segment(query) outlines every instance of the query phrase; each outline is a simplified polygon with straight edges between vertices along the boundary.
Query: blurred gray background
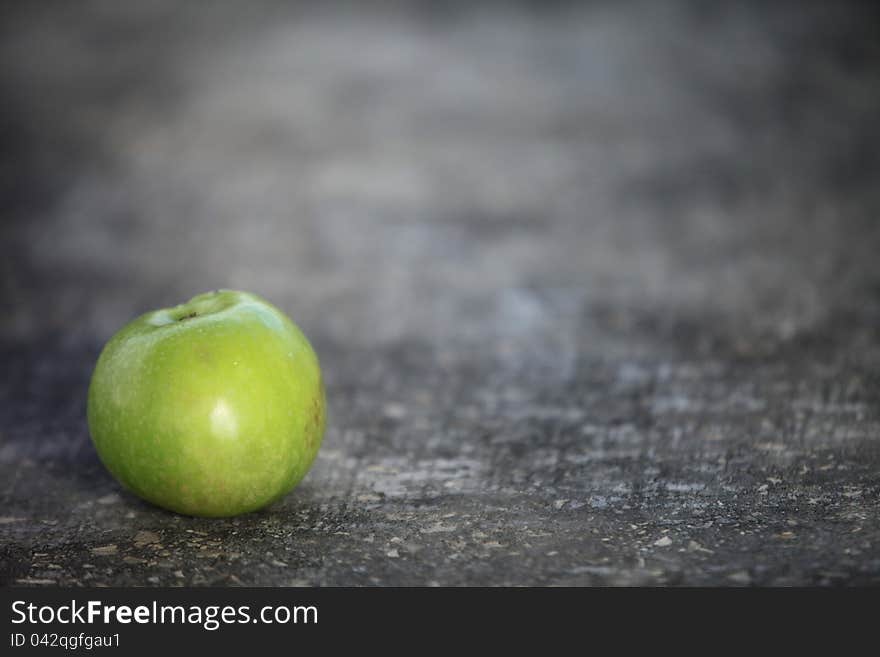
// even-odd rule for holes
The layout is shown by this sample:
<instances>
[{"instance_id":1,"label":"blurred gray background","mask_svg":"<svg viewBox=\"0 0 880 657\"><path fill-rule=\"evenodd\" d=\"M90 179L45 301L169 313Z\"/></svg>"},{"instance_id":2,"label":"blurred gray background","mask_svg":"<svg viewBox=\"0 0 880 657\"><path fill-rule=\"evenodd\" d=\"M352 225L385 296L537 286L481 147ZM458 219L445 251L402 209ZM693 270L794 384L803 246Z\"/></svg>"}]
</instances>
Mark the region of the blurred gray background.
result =
<instances>
[{"instance_id":1,"label":"blurred gray background","mask_svg":"<svg viewBox=\"0 0 880 657\"><path fill-rule=\"evenodd\" d=\"M0 582L26 584L797 584L880 583L880 33L877 11L848 3L302 3L9 3L0 10L0 444ZM257 292L288 312L314 342L325 370L332 419L320 458L305 483L277 507L243 519L210 522L167 515L123 493L99 465L88 440L83 404L91 367L103 342L134 315L224 286Z\"/></svg>"}]
</instances>

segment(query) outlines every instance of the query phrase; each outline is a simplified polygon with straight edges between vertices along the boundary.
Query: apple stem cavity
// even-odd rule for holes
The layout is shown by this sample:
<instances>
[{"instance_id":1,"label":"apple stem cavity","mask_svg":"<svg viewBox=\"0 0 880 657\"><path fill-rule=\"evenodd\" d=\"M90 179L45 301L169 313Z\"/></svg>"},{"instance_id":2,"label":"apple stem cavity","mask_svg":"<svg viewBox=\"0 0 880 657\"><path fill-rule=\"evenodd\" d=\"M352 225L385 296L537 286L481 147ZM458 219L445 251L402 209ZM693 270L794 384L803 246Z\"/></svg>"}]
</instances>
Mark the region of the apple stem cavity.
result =
<instances>
[{"instance_id":1,"label":"apple stem cavity","mask_svg":"<svg viewBox=\"0 0 880 657\"><path fill-rule=\"evenodd\" d=\"M154 326L158 327L171 325L197 318L219 313L233 306L235 301L222 291L211 292L196 296L185 303L174 307L156 311L153 315L149 323Z\"/></svg>"}]
</instances>

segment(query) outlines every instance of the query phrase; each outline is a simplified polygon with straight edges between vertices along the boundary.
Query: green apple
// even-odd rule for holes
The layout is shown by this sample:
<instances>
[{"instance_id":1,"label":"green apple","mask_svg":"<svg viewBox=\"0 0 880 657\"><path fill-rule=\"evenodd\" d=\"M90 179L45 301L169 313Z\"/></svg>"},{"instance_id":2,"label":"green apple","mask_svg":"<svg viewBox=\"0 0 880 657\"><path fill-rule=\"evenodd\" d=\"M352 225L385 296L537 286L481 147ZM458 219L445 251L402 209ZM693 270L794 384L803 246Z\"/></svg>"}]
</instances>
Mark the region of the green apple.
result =
<instances>
[{"instance_id":1,"label":"green apple","mask_svg":"<svg viewBox=\"0 0 880 657\"><path fill-rule=\"evenodd\" d=\"M231 516L256 510L284 496L305 476L320 447L325 427L325 397L318 359L306 337L286 315L260 297L246 292L224 290L202 294L181 305L147 313L129 323L110 339L99 358L89 386L87 415L92 440L103 463L126 488L158 506L187 515L213 517Z\"/></svg>"}]
</instances>

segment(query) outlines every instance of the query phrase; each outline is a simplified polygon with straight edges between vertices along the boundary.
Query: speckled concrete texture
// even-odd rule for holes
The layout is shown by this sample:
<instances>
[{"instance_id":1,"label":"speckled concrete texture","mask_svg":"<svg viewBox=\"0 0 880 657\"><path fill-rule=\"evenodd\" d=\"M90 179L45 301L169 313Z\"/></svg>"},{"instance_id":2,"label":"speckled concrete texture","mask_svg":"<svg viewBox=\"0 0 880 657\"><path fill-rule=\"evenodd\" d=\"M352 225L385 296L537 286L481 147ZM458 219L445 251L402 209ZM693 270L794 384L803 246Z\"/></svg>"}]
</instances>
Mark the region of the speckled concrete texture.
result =
<instances>
[{"instance_id":1,"label":"speckled concrete texture","mask_svg":"<svg viewBox=\"0 0 880 657\"><path fill-rule=\"evenodd\" d=\"M880 585L880 19L861 3L381 4L216 3L209 11L193 3L29 3L3 8L0 23L0 584L36 585ZM287 311L312 339L324 367L330 417L325 443L311 474L287 499L259 513L228 520L191 519L155 509L122 491L98 463L85 424L86 387L100 347L130 317L220 287L251 289Z\"/></svg>"}]
</instances>

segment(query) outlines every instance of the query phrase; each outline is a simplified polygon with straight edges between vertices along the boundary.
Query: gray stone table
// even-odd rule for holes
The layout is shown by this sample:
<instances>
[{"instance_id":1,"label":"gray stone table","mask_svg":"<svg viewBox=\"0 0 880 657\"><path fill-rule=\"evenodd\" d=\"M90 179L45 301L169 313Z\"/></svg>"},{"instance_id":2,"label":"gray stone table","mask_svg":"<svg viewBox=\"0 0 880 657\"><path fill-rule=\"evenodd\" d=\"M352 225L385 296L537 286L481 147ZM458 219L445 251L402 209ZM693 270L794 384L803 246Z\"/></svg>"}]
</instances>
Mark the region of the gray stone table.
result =
<instances>
[{"instance_id":1,"label":"gray stone table","mask_svg":"<svg viewBox=\"0 0 880 657\"><path fill-rule=\"evenodd\" d=\"M825 585L880 583L880 23L865 6L829 3L406 4L347 5L271 3L59 3L4 4L0 22L0 583L35 585ZM323 362L331 419L320 457L301 487L265 511L225 521L180 517L145 504L119 488L96 459L85 423L85 392L98 351L112 333L136 314L221 287L253 290L288 311L312 339Z\"/></svg>"}]
</instances>

